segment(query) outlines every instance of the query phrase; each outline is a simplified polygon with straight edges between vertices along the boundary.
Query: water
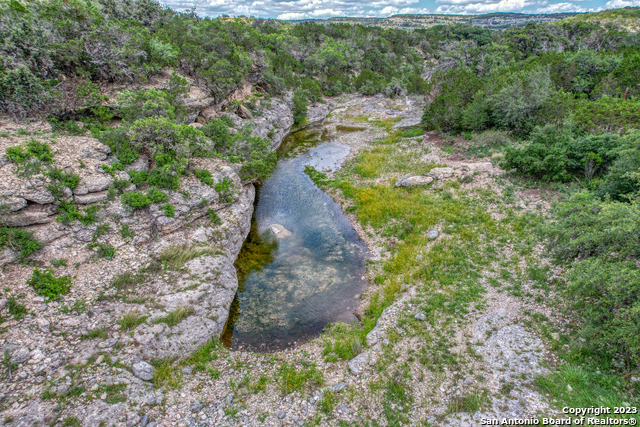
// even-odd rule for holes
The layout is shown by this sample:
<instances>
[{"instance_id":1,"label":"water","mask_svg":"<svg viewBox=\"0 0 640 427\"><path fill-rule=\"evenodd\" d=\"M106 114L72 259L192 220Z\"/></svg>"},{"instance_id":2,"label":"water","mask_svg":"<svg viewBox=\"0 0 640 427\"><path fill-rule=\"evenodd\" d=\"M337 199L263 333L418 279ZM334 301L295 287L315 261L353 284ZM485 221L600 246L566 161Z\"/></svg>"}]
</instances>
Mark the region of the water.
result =
<instances>
[{"instance_id":1,"label":"water","mask_svg":"<svg viewBox=\"0 0 640 427\"><path fill-rule=\"evenodd\" d=\"M279 153L281 157L273 174L259 189L251 232L236 263L240 280L239 290L223 341L232 348L259 351L272 351L286 348L317 335L327 324L338 321L357 321L354 313L366 284L364 279L367 250L338 204L316 186L304 172L305 165L310 165L321 171L330 171L339 167L351 149L334 141L323 128L313 128L301 133L292 135L285 140ZM292 234L286 237L276 238L269 227L278 223Z\"/></svg>"}]
</instances>

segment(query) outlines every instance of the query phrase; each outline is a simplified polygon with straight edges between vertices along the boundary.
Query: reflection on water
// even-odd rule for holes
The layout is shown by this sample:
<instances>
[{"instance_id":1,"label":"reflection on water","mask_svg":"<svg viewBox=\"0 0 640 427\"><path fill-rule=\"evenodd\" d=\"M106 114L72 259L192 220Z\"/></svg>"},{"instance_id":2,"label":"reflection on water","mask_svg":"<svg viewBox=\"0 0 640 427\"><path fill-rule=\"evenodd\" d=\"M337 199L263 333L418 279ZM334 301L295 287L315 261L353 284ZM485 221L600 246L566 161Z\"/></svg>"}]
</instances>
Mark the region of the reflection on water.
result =
<instances>
[{"instance_id":1,"label":"reflection on water","mask_svg":"<svg viewBox=\"0 0 640 427\"><path fill-rule=\"evenodd\" d=\"M237 317L234 323L231 315L224 341L233 348L263 351L282 349L309 339L321 331L327 324L337 321L355 321L354 311L366 284L364 278L367 249L337 204L327 195L315 186L303 171L306 164L325 171L337 168L349 152L349 147L333 142L321 142L330 139L323 129L313 128L304 131L303 135L295 134L285 140L282 156L273 174L260 188L251 233L241 252L237 266L242 283L239 289L239 307L232 315ZM268 227L278 223L291 232L290 236L277 240Z\"/></svg>"}]
</instances>

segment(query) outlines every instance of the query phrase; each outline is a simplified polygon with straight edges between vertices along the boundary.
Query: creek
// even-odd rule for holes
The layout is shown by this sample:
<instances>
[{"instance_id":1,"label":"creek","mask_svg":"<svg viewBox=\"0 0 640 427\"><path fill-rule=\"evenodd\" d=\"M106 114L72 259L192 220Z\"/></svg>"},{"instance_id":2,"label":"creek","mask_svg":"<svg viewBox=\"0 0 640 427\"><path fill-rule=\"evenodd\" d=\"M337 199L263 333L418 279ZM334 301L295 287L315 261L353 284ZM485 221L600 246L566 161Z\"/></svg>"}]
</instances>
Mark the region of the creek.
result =
<instances>
[{"instance_id":1,"label":"creek","mask_svg":"<svg viewBox=\"0 0 640 427\"><path fill-rule=\"evenodd\" d=\"M341 166L351 149L339 142L320 124L289 135L278 150L278 163L271 177L257 188L255 206L251 230L236 262L239 286L222 339L223 343L232 349L255 351L272 351L281 350L304 342L320 333L326 325L337 321L350 322L358 321L354 314L360 295L367 285L365 278L365 261L368 256L368 249L336 202L316 186L304 172L305 166L309 165L322 172L333 171ZM275 225L283 227L285 231L274 235Z\"/></svg>"}]
</instances>

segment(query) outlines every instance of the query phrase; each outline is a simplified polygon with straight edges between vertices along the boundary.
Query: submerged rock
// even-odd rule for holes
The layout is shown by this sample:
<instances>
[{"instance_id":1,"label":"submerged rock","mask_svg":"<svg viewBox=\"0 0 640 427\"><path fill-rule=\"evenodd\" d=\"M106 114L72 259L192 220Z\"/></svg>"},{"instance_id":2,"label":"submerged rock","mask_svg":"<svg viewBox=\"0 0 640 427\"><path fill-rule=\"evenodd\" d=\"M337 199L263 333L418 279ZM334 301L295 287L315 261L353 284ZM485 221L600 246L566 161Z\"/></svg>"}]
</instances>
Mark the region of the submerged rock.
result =
<instances>
[{"instance_id":1,"label":"submerged rock","mask_svg":"<svg viewBox=\"0 0 640 427\"><path fill-rule=\"evenodd\" d=\"M292 235L293 234L284 227L284 226L277 224L273 224L269 226L269 227L272 233L278 238L284 238Z\"/></svg>"}]
</instances>

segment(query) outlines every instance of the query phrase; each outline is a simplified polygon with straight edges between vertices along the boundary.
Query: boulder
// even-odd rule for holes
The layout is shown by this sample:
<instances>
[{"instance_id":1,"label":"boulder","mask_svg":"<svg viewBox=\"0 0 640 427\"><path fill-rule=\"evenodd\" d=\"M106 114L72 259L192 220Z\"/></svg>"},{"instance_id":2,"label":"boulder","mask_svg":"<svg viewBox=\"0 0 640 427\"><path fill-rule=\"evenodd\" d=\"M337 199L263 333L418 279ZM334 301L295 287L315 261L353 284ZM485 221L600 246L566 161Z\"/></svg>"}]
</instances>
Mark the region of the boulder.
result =
<instances>
[{"instance_id":1,"label":"boulder","mask_svg":"<svg viewBox=\"0 0 640 427\"><path fill-rule=\"evenodd\" d=\"M400 187L402 186L402 182L406 179L412 176L410 175L412 174L407 174L404 176L399 180L395 183L395 187Z\"/></svg>"},{"instance_id":2,"label":"boulder","mask_svg":"<svg viewBox=\"0 0 640 427\"><path fill-rule=\"evenodd\" d=\"M350 370L353 374L358 375L363 372L366 367L369 363L369 358L368 353L364 352L355 357L348 362L348 366Z\"/></svg>"},{"instance_id":3,"label":"boulder","mask_svg":"<svg viewBox=\"0 0 640 427\"><path fill-rule=\"evenodd\" d=\"M454 172L453 168L449 167L437 167L439 168L435 168L430 171L426 175L438 180L446 178L451 178L449 177L453 176Z\"/></svg>"},{"instance_id":4,"label":"boulder","mask_svg":"<svg viewBox=\"0 0 640 427\"><path fill-rule=\"evenodd\" d=\"M88 204L100 202L106 200L108 197L108 191L104 191L91 193L84 195L76 195L74 199L76 203L81 204Z\"/></svg>"},{"instance_id":5,"label":"boulder","mask_svg":"<svg viewBox=\"0 0 640 427\"><path fill-rule=\"evenodd\" d=\"M19 196L27 200L40 204L47 204L54 203L55 199L51 192L41 187L38 187L30 189L25 189L16 193L16 196Z\"/></svg>"},{"instance_id":6,"label":"boulder","mask_svg":"<svg viewBox=\"0 0 640 427\"><path fill-rule=\"evenodd\" d=\"M134 375L142 380L149 381L153 379L154 370L155 370L153 366L148 363L143 361L138 362L133 364L132 369Z\"/></svg>"},{"instance_id":7,"label":"boulder","mask_svg":"<svg viewBox=\"0 0 640 427\"><path fill-rule=\"evenodd\" d=\"M0 206L5 204L8 208L9 212L13 212L18 211L22 209L27 206L27 200L23 198L19 197L8 197L4 199L0 198Z\"/></svg>"},{"instance_id":8,"label":"boulder","mask_svg":"<svg viewBox=\"0 0 640 427\"><path fill-rule=\"evenodd\" d=\"M37 224L42 224L50 222L52 219L47 212L37 211L31 211L27 212L21 212L14 214L5 215L2 219L2 225L13 227L22 227Z\"/></svg>"},{"instance_id":9,"label":"boulder","mask_svg":"<svg viewBox=\"0 0 640 427\"><path fill-rule=\"evenodd\" d=\"M113 177L109 175L104 176L100 176L91 178L86 180L85 183L87 189L89 193L99 192L107 189L111 186L114 181Z\"/></svg>"},{"instance_id":10,"label":"boulder","mask_svg":"<svg viewBox=\"0 0 640 427\"><path fill-rule=\"evenodd\" d=\"M491 162L484 162L480 163L463 164L462 169L466 171L482 173L489 173L493 171L493 166Z\"/></svg>"},{"instance_id":11,"label":"boulder","mask_svg":"<svg viewBox=\"0 0 640 427\"><path fill-rule=\"evenodd\" d=\"M433 178L429 176L412 176L402 179L400 183L396 183L396 186L409 187L418 186L422 186L427 185L433 182Z\"/></svg>"},{"instance_id":12,"label":"boulder","mask_svg":"<svg viewBox=\"0 0 640 427\"><path fill-rule=\"evenodd\" d=\"M206 109L201 112L199 117L201 117L208 121L218 116L218 112L216 110L212 109Z\"/></svg>"},{"instance_id":13,"label":"boulder","mask_svg":"<svg viewBox=\"0 0 640 427\"><path fill-rule=\"evenodd\" d=\"M247 120L253 119L253 116L251 112L248 108L243 105L239 105L236 111L236 114L241 118Z\"/></svg>"}]
</instances>

